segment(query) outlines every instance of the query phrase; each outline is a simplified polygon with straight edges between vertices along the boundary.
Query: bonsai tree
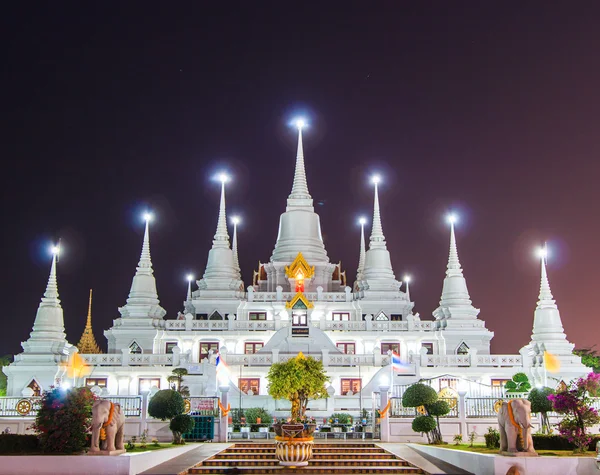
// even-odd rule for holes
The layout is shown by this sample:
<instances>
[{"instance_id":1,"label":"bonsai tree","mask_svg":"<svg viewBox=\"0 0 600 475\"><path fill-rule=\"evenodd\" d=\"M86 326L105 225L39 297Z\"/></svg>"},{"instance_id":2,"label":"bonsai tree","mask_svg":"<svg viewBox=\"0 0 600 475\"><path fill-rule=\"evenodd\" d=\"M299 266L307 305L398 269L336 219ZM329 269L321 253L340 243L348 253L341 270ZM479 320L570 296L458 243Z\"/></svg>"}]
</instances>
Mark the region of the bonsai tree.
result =
<instances>
[{"instance_id":1,"label":"bonsai tree","mask_svg":"<svg viewBox=\"0 0 600 475\"><path fill-rule=\"evenodd\" d=\"M80 452L88 445L87 436L91 424L92 408L94 397L91 391L87 388L77 388L66 391L60 388L54 388L43 393L40 407L33 426L34 430L38 433L42 450L49 453L60 453L64 454Z\"/></svg>"},{"instance_id":2,"label":"bonsai tree","mask_svg":"<svg viewBox=\"0 0 600 475\"><path fill-rule=\"evenodd\" d=\"M430 443L438 444L443 442L439 422L439 417L447 414L450 410L450 406L446 401L438 400L438 396L436 392L432 387L422 383L416 383L406 389L402 398L402 403L404 407L423 407L425 415L417 416L413 422L412 427L415 432L425 432Z\"/></svg>"},{"instance_id":3,"label":"bonsai tree","mask_svg":"<svg viewBox=\"0 0 600 475\"><path fill-rule=\"evenodd\" d=\"M531 389L531 385L527 376L525 373L520 372L513 375L512 380L507 381L504 387L507 393L526 393Z\"/></svg>"},{"instance_id":4,"label":"bonsai tree","mask_svg":"<svg viewBox=\"0 0 600 475\"><path fill-rule=\"evenodd\" d=\"M183 368L176 368L172 370L172 373L167 379L172 389L180 393L184 397L189 397L190 393L189 388L183 384L183 379L188 373L187 369Z\"/></svg>"},{"instance_id":5,"label":"bonsai tree","mask_svg":"<svg viewBox=\"0 0 600 475\"><path fill-rule=\"evenodd\" d=\"M273 420L272 416L263 408L248 408L244 411L247 424L258 424L258 419L260 419L260 424L265 424L270 425Z\"/></svg>"},{"instance_id":6,"label":"bonsai tree","mask_svg":"<svg viewBox=\"0 0 600 475\"><path fill-rule=\"evenodd\" d=\"M543 434L550 434L550 426L547 413L553 410L552 403L548 398L548 396L555 393L553 389L548 387L543 387L541 388L533 388L529 394L528 399L531 403L531 412L541 414L541 429Z\"/></svg>"},{"instance_id":7,"label":"bonsai tree","mask_svg":"<svg viewBox=\"0 0 600 475\"><path fill-rule=\"evenodd\" d=\"M181 435L192 431L194 427L195 423L194 419L190 416L186 414L180 414L172 418L169 425L169 428L172 432L174 437L174 444L183 444L184 442Z\"/></svg>"},{"instance_id":8,"label":"bonsai tree","mask_svg":"<svg viewBox=\"0 0 600 475\"><path fill-rule=\"evenodd\" d=\"M148 406L148 413L150 416L164 421L169 419L172 423L177 416L183 415L185 409L184 400L181 394L174 390L170 389L166 390L159 390L150 400ZM178 421L173 424L170 424L170 430L173 432L174 444L179 444L184 443L180 435L189 431L180 429L185 429L185 424L182 420L183 418L178 418ZM172 425L178 430L173 429L171 426ZM190 416L186 416L193 421Z\"/></svg>"},{"instance_id":9,"label":"bonsai tree","mask_svg":"<svg viewBox=\"0 0 600 475\"><path fill-rule=\"evenodd\" d=\"M331 380L325 373L322 362L310 357L306 357L300 352L297 357L281 363L276 363L272 365L267 376L269 383L268 393L275 399L288 399L291 403L291 418L292 422L304 421L308 401L312 399L328 398L327 388L324 384Z\"/></svg>"}]
</instances>

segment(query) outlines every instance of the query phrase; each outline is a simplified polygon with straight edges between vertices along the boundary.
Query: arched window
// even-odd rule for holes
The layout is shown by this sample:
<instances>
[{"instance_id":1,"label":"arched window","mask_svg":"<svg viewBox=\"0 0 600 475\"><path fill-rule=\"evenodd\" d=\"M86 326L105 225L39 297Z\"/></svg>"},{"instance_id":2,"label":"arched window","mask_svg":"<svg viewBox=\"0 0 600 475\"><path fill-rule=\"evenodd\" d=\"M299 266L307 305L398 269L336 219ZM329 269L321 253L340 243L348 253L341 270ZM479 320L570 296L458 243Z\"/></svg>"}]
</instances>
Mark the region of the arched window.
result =
<instances>
[{"instance_id":1,"label":"arched window","mask_svg":"<svg viewBox=\"0 0 600 475\"><path fill-rule=\"evenodd\" d=\"M388 319L387 315L382 311L376 316L375 320L378 321L387 321Z\"/></svg>"},{"instance_id":2,"label":"arched window","mask_svg":"<svg viewBox=\"0 0 600 475\"><path fill-rule=\"evenodd\" d=\"M457 349L456 352L457 355L466 355L469 353L469 349L468 345L464 342L462 342Z\"/></svg>"},{"instance_id":3,"label":"arched window","mask_svg":"<svg viewBox=\"0 0 600 475\"><path fill-rule=\"evenodd\" d=\"M210 315L209 320L223 320L223 318L221 314L217 311L215 311Z\"/></svg>"},{"instance_id":4,"label":"arched window","mask_svg":"<svg viewBox=\"0 0 600 475\"><path fill-rule=\"evenodd\" d=\"M140 354L142 353L142 349L134 340L129 347L131 355L132 354Z\"/></svg>"}]
</instances>

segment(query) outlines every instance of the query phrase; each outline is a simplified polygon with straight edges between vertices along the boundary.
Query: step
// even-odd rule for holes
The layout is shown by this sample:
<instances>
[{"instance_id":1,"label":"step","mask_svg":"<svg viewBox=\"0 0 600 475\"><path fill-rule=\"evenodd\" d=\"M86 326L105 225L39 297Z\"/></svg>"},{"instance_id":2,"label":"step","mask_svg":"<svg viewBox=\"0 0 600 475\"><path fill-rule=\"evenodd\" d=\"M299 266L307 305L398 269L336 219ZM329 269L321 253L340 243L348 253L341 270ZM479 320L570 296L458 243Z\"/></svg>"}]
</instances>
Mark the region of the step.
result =
<instances>
[{"instance_id":1,"label":"step","mask_svg":"<svg viewBox=\"0 0 600 475\"><path fill-rule=\"evenodd\" d=\"M189 469L188 474L199 474L212 475L232 473L239 474L280 474L293 472L294 475L325 474L339 475L358 474L389 475L412 474L421 474L425 473L421 469L410 466L385 467L354 466L350 467L328 466L310 466L293 468L277 465L255 467L251 466L221 467L196 467Z\"/></svg>"},{"instance_id":2,"label":"step","mask_svg":"<svg viewBox=\"0 0 600 475\"><path fill-rule=\"evenodd\" d=\"M262 453L241 453L226 451L217 454L212 458L217 459L264 459L273 458L275 454L275 450ZM350 458L357 460L385 460L394 459L397 457L390 453L384 452L379 453L359 454L353 453ZM349 458L348 454L325 452L315 452L313 449L313 458L310 460L319 459L334 459L339 460Z\"/></svg>"},{"instance_id":3,"label":"step","mask_svg":"<svg viewBox=\"0 0 600 475\"><path fill-rule=\"evenodd\" d=\"M383 460L377 460L325 459L310 459L309 466L365 466L369 467L376 466L410 466L407 462L401 459ZM251 466L264 466L278 464L278 459L274 458L268 459L257 459L253 460L243 459L209 459L202 462L200 466L204 467Z\"/></svg>"}]
</instances>

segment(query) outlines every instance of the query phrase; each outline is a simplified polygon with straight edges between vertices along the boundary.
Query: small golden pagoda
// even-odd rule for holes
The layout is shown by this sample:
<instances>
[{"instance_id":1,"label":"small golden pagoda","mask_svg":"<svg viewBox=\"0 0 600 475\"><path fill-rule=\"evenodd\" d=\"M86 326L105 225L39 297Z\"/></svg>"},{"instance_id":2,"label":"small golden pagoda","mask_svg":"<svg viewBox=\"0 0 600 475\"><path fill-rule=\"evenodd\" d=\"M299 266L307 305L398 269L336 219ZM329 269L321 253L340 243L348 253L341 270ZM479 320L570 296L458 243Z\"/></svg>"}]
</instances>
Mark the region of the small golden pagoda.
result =
<instances>
[{"instance_id":1,"label":"small golden pagoda","mask_svg":"<svg viewBox=\"0 0 600 475\"><path fill-rule=\"evenodd\" d=\"M77 346L80 354L96 354L103 353L100 349L97 343L93 334L92 327L91 316L92 298L92 289L90 289L88 311L87 320L86 325L80 340Z\"/></svg>"}]
</instances>

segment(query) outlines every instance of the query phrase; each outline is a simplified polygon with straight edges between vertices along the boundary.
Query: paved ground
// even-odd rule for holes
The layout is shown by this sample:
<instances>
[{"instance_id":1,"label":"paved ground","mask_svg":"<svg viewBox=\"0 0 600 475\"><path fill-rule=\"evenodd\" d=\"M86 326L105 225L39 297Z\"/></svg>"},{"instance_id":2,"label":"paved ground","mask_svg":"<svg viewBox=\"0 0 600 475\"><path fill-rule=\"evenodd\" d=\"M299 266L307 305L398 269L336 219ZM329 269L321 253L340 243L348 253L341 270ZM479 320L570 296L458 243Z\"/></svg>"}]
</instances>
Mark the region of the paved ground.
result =
<instances>
[{"instance_id":1,"label":"paved ground","mask_svg":"<svg viewBox=\"0 0 600 475\"><path fill-rule=\"evenodd\" d=\"M427 472L432 475L475 475L437 458L414 450L405 444L401 443L384 443L374 442L379 446Z\"/></svg>"},{"instance_id":2,"label":"paved ground","mask_svg":"<svg viewBox=\"0 0 600 475\"><path fill-rule=\"evenodd\" d=\"M204 443L199 447L183 454L141 473L140 475L185 475L188 469L196 465L200 462L224 450L233 444L229 443Z\"/></svg>"}]
</instances>

